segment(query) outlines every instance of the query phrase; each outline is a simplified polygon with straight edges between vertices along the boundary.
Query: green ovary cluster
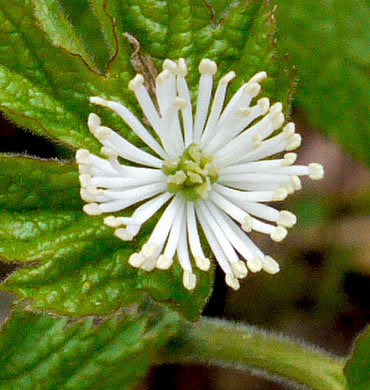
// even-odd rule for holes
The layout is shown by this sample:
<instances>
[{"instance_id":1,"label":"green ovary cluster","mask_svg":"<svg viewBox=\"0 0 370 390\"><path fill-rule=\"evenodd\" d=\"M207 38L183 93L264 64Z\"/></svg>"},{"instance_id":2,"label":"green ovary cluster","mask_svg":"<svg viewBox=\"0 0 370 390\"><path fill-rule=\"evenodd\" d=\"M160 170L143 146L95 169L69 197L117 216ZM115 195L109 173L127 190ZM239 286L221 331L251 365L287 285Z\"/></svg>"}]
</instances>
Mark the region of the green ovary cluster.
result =
<instances>
[{"instance_id":1,"label":"green ovary cluster","mask_svg":"<svg viewBox=\"0 0 370 390\"><path fill-rule=\"evenodd\" d=\"M172 193L181 193L190 201L195 201L199 198L203 199L207 199L212 184L218 180L218 171L212 164L213 156L204 154L199 145L195 144L192 144L187 147L181 157L177 159L168 160L163 163L162 170L168 177L168 191Z\"/></svg>"}]
</instances>

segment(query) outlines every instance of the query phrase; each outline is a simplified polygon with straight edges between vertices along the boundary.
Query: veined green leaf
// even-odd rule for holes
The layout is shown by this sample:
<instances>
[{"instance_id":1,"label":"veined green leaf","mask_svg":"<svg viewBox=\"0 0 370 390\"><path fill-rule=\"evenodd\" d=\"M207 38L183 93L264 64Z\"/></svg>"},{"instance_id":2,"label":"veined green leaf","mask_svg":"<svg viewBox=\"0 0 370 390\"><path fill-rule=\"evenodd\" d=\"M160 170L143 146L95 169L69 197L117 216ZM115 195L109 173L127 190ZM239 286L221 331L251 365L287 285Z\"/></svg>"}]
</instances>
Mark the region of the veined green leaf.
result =
<instances>
[{"instance_id":1,"label":"veined green leaf","mask_svg":"<svg viewBox=\"0 0 370 390\"><path fill-rule=\"evenodd\" d=\"M300 81L297 93L297 103L305 110L309 122L342 145L344 149L365 163L370 164L369 142L370 134L370 129L368 121L368 107L370 99L369 63L370 59L368 44L370 37L368 22L370 15L369 5L363 0L353 0L313 1L299 0L295 1L279 0L277 16L279 24L279 39L282 49L290 53L293 62L297 65Z\"/></svg>"},{"instance_id":2,"label":"veined green leaf","mask_svg":"<svg viewBox=\"0 0 370 390\"><path fill-rule=\"evenodd\" d=\"M79 196L78 175L75 164L43 161L29 158L1 157L0 162L0 169L3 173L0 178L0 259L31 264L14 272L1 286L2 290L12 291L22 298L31 300L30 307L40 310L50 310L63 315L77 316L88 315L104 315L131 304L139 302L148 294L158 301L163 301L186 317L193 320L197 319L211 290L214 273L197 271L198 285L196 291L188 292L182 285L182 268L177 264L169 271L140 271L128 265L128 257L142 245L153 227L155 220L151 221L134 241L125 243L115 237L112 230L104 225L102 217L89 217L82 212L82 202Z\"/></svg>"},{"instance_id":3,"label":"veined green leaf","mask_svg":"<svg viewBox=\"0 0 370 390\"><path fill-rule=\"evenodd\" d=\"M179 316L148 302L138 307L133 307L130 311L117 313L107 320L102 319L98 324L91 318L70 323L66 317L61 318L21 311L15 311L5 324L0 335L0 389L14 390L77 389L105 389L115 390L130 389L142 379L155 357L156 351L177 331Z\"/></svg>"},{"instance_id":4,"label":"veined green leaf","mask_svg":"<svg viewBox=\"0 0 370 390\"><path fill-rule=\"evenodd\" d=\"M107 98L124 101L128 107L132 107L132 94L122 87L126 87L128 82L133 75L133 71L129 61L129 54L122 46L114 59L121 65L119 69L111 69L108 75L99 75L88 68L82 58L52 45L47 36L40 28L40 23L34 16L35 11L31 0L15 0L8 4L0 3L0 109L9 117L19 125L41 134L54 138L76 148L86 147L95 152L99 150L98 144L89 132L86 125L87 116L92 109L88 102L89 96L101 95ZM123 123L113 120L113 123L119 123L118 127L128 132ZM111 21L109 16L105 20L101 14L99 20ZM106 26L103 32L112 29L112 25ZM53 21L57 25L58 18L54 15ZM109 116L103 112L103 116L107 121ZM96 9L99 4L95 1ZM112 34L108 41L112 40Z\"/></svg>"}]
</instances>

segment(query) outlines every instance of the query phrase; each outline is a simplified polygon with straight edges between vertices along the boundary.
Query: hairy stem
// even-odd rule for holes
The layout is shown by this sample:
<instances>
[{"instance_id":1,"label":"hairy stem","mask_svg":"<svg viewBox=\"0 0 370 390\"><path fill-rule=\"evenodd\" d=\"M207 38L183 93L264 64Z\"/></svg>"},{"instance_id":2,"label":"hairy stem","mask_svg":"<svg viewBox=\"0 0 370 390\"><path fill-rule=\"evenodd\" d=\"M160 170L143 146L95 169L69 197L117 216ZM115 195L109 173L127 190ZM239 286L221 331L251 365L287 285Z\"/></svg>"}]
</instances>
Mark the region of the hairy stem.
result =
<instances>
[{"instance_id":1,"label":"hairy stem","mask_svg":"<svg viewBox=\"0 0 370 390\"><path fill-rule=\"evenodd\" d=\"M284 337L254 328L250 326L235 324L231 322L204 318L197 323L185 325L182 333L167 346L166 350L160 357L161 363L209 364L224 367L229 367L245 371L250 370L261 376L272 378L278 378L294 384L319 390L342 390L347 388L346 381L343 372L345 361L330 355L321 350L310 347Z\"/></svg>"}]
</instances>

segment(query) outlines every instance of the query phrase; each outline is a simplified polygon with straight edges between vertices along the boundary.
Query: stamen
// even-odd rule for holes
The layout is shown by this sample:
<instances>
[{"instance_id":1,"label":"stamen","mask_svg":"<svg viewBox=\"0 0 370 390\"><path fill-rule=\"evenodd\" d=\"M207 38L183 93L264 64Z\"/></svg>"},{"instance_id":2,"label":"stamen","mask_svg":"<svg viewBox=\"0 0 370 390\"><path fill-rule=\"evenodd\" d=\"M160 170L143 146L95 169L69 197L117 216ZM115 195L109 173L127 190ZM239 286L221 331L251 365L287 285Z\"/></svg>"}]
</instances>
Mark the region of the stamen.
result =
<instances>
[{"instance_id":1,"label":"stamen","mask_svg":"<svg viewBox=\"0 0 370 390\"><path fill-rule=\"evenodd\" d=\"M310 171L309 178L313 180L320 180L323 178L324 174L324 170L322 165L317 163L312 163L308 165L308 167Z\"/></svg>"}]
</instances>

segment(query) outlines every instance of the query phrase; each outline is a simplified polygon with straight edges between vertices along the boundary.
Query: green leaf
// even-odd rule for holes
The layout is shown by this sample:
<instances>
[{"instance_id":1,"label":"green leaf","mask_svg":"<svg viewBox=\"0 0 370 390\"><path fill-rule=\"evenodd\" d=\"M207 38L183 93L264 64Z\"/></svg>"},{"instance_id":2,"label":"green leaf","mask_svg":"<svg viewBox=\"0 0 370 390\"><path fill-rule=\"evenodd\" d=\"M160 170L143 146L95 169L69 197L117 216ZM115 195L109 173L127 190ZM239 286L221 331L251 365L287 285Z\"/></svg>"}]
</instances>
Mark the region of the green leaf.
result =
<instances>
[{"instance_id":1,"label":"green leaf","mask_svg":"<svg viewBox=\"0 0 370 390\"><path fill-rule=\"evenodd\" d=\"M369 63L370 59L369 52L367 48L370 37L370 31L368 27L370 12L368 4L362 0L341 0L308 2L304 0L298 0L293 2L286 0L279 0L278 14L279 34L282 50L289 52L293 62L297 65L300 78L297 99L297 103L303 107L311 124L330 136L342 145L344 149L365 163L370 164L369 142L370 130L368 123L368 106L370 99Z\"/></svg>"},{"instance_id":2,"label":"green leaf","mask_svg":"<svg viewBox=\"0 0 370 390\"><path fill-rule=\"evenodd\" d=\"M351 357L348 361L345 367L344 371L347 378L350 390L361 390L370 388L370 329L369 327L365 330L358 336L354 346L353 352Z\"/></svg>"},{"instance_id":3,"label":"green leaf","mask_svg":"<svg viewBox=\"0 0 370 390\"><path fill-rule=\"evenodd\" d=\"M112 6L111 12L114 18L122 21L117 26L118 35L123 34L126 30L137 39L141 45L143 52L150 55L159 69L165 58L177 59L182 57L186 59L189 67L188 81L194 93L197 87L199 76L196 71L201 58L211 58L219 64L219 77L231 70L236 70L237 78L230 89L230 94L257 72L264 70L268 73L270 77L266 84L265 94L275 100L280 100L285 103L287 108L295 75L285 61L277 55L276 28L274 17L274 9L272 3L266 0L242 1L213 1L209 4L205 1L189 0L175 1L167 0L163 1L133 0L122 2L115 0L110 0L107 4Z\"/></svg>"},{"instance_id":4,"label":"green leaf","mask_svg":"<svg viewBox=\"0 0 370 390\"><path fill-rule=\"evenodd\" d=\"M0 337L0 389L9 390L66 389L105 389L113 390L131 389L143 378L156 356L156 351L177 330L179 318L175 313L161 309L149 303L138 308L134 307L129 311L116 313L107 320L89 318L70 323L68 318L54 318L50 316L16 310L4 325Z\"/></svg>"},{"instance_id":5,"label":"green leaf","mask_svg":"<svg viewBox=\"0 0 370 390\"><path fill-rule=\"evenodd\" d=\"M130 47L122 45L114 57L115 68L111 62L108 75L99 75L88 68L85 62L92 61L87 52L80 53L76 57L77 47L82 50L85 43L80 40L77 30L70 28L70 35L57 34L52 28L57 26L59 33L70 24L66 21L62 26L60 19L61 11L58 15L50 11L47 27L48 32L57 43L66 47L62 49L52 45L48 37L40 28L40 22L34 16L35 11L31 0L15 0L8 4L0 3L0 109L17 124L48 137L54 138L76 148L84 147L96 153L100 148L98 143L87 129L86 120L91 108L88 102L89 96L99 95L117 100L123 100L128 107L132 106L132 94L122 90L122 85L126 86L133 74L129 59ZM97 0L94 4L96 19L103 23L111 23L99 29L104 44L113 40L112 19L107 15L104 19ZM38 16L42 15L42 3L38 2ZM75 50L71 53L65 50L72 50L68 45L75 45ZM44 2L50 7L57 3ZM116 120L120 127L125 129L124 125ZM107 119L109 115L101 115Z\"/></svg>"},{"instance_id":6,"label":"green leaf","mask_svg":"<svg viewBox=\"0 0 370 390\"><path fill-rule=\"evenodd\" d=\"M104 225L101 217L89 217L82 212L82 202L79 196L78 174L75 164L65 164L27 158L1 157L0 162L0 169L3 173L0 177L0 260L30 263L28 267L19 268L0 286L4 290L11 291L30 301L30 307L39 310L49 310L62 315L78 316L91 315L105 315L118 309L140 301L148 294L158 301L162 301L192 320L197 320L210 292L213 279L213 271L207 272L197 271L198 285L195 291L189 292L182 285L182 268L177 264L169 271L158 271L148 272L135 269L128 264L128 257L142 245L153 227L155 219L149 223L134 242L124 243L113 235L113 231Z\"/></svg>"}]
</instances>

